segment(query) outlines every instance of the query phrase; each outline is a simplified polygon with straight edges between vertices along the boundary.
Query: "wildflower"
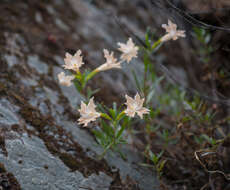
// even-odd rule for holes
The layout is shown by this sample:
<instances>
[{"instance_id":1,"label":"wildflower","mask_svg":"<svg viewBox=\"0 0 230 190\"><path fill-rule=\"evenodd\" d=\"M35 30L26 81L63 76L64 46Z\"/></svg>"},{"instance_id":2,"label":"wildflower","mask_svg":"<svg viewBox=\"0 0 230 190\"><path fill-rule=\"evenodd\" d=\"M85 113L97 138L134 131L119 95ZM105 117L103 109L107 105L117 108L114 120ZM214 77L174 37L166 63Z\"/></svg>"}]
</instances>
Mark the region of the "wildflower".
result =
<instances>
[{"instance_id":1,"label":"wildflower","mask_svg":"<svg viewBox=\"0 0 230 190\"><path fill-rule=\"evenodd\" d=\"M99 71L103 71L108 70L114 68L121 68L120 64L122 63L116 61L118 60L114 57L114 53L113 52L109 53L109 51L105 49L104 50L104 56L106 59L106 63L105 63L96 69Z\"/></svg>"},{"instance_id":2,"label":"wildflower","mask_svg":"<svg viewBox=\"0 0 230 190\"><path fill-rule=\"evenodd\" d=\"M172 22L169 19L168 21L168 25L164 24L161 26L166 30L167 34L162 37L161 40L163 42L168 41L172 39L172 40L176 40L180 37L186 37L185 32L184 30L177 30L177 25Z\"/></svg>"},{"instance_id":3,"label":"wildflower","mask_svg":"<svg viewBox=\"0 0 230 190\"><path fill-rule=\"evenodd\" d=\"M77 71L79 71L79 68L84 64L82 60L83 59L81 55L82 51L81 53L81 50L79 50L73 55L75 56L73 56L68 53L66 53L64 61L65 63L66 64L62 66L66 69Z\"/></svg>"},{"instance_id":4,"label":"wildflower","mask_svg":"<svg viewBox=\"0 0 230 190\"><path fill-rule=\"evenodd\" d=\"M127 105L127 109L125 111L126 115L131 116L129 117L134 117L136 112L141 118L143 118L143 114L147 114L149 113L149 109L148 109L144 107L143 108L144 99L145 98L141 99L139 94L137 93L134 99L130 97L127 95L125 96L127 101L125 104Z\"/></svg>"},{"instance_id":5,"label":"wildflower","mask_svg":"<svg viewBox=\"0 0 230 190\"><path fill-rule=\"evenodd\" d=\"M72 84L71 81L76 77L72 75L68 76L66 76L64 72L62 72L58 74L59 83L62 85L66 86L70 86Z\"/></svg>"},{"instance_id":6,"label":"wildflower","mask_svg":"<svg viewBox=\"0 0 230 190\"><path fill-rule=\"evenodd\" d=\"M127 61L128 63L130 62L132 58L136 58L137 57L138 49L140 49L136 46L135 45L130 37L129 40L128 39L127 44L119 43L118 44L120 47L117 49L122 52L121 59L123 61Z\"/></svg>"},{"instance_id":7,"label":"wildflower","mask_svg":"<svg viewBox=\"0 0 230 190\"><path fill-rule=\"evenodd\" d=\"M94 103L93 97L92 97L89 102L87 106L84 102L81 102L81 107L78 111L80 112L81 116L78 120L79 122L79 124L84 124L84 126L87 126L89 122L94 121L99 117L100 117L101 114L95 110L96 106Z\"/></svg>"}]
</instances>

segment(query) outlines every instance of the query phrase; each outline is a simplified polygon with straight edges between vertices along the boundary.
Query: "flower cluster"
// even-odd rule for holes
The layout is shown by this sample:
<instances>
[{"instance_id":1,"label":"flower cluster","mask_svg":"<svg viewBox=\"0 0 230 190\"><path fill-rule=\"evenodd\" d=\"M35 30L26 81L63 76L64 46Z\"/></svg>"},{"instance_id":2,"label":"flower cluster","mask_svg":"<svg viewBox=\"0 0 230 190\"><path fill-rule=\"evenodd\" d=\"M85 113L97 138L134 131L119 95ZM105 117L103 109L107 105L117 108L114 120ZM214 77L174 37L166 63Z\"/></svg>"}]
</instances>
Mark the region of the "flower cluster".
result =
<instances>
[{"instance_id":1,"label":"flower cluster","mask_svg":"<svg viewBox=\"0 0 230 190\"><path fill-rule=\"evenodd\" d=\"M127 95L125 96L127 101L125 104L127 105L127 109L125 111L126 115L131 116L129 117L134 117L137 112L137 115L141 118L143 118L143 114L148 114L149 112L149 110L147 108L143 107L144 99L145 98L141 99L139 94L137 93L134 99L130 97Z\"/></svg>"},{"instance_id":2,"label":"flower cluster","mask_svg":"<svg viewBox=\"0 0 230 190\"><path fill-rule=\"evenodd\" d=\"M67 53L65 55L63 68L72 72L74 72L74 75L67 75L63 72L58 74L58 79L60 84L66 86L70 86L74 79L74 84L77 90L89 100L88 104L81 101L80 109L78 109L80 116L78 120L78 124L86 127L91 122L95 121L99 118L107 119L110 122L101 122L102 126L101 130L92 130L98 142L105 149L101 156L102 157L104 156L107 150L125 142L125 140L122 136L124 129L131 124L131 119L137 115L142 119L144 114L149 114L150 110L144 107L144 102L146 97L148 97L148 94L145 94L145 98L141 98L139 94L137 93L134 98L127 95L125 95L126 100L125 104L125 108L123 110L117 109L114 104L113 109L108 109L108 114L103 111L101 112L97 111L97 107L94 102L94 97L92 97L95 92L89 88L85 88L88 81L94 77L97 73L112 69L120 69L122 68L121 64L124 62L130 63L133 58L137 58L139 48L133 42L132 38L129 38L126 43L117 43L118 47L117 49L121 54L119 59L114 56L114 52L109 50L105 49L103 51L105 62L95 69L91 71L80 72L80 69L84 64L82 52L81 50L76 51L74 55ZM152 52L162 43L171 40L176 40L180 37L185 37L185 31L181 30L177 30L177 25L172 22L173 21L168 20L168 25L164 24L162 26L166 31L165 35L152 44L147 33L146 40L146 48L144 50ZM144 79L144 84L147 80L149 79ZM146 69L145 73L148 71Z\"/></svg>"},{"instance_id":3,"label":"flower cluster","mask_svg":"<svg viewBox=\"0 0 230 190\"><path fill-rule=\"evenodd\" d=\"M64 69L72 70L77 72L78 70L79 72L79 68L85 63L83 63L83 59L81 55L82 54L81 50L79 50L73 55L75 56L73 56L68 53L66 53L64 61L65 63L65 65L63 65Z\"/></svg>"},{"instance_id":4,"label":"flower cluster","mask_svg":"<svg viewBox=\"0 0 230 190\"><path fill-rule=\"evenodd\" d=\"M171 40L176 40L180 37L186 37L185 32L184 30L177 30L177 25L175 24L170 20L168 20L168 25L164 24L162 25L162 29L163 27L166 31L168 33L161 38L161 42L165 42Z\"/></svg>"},{"instance_id":5,"label":"flower cluster","mask_svg":"<svg viewBox=\"0 0 230 190\"><path fill-rule=\"evenodd\" d=\"M103 71L108 70L114 68L121 68L121 62L117 62L117 60L114 56L114 52L111 52L111 55L107 49L104 49L104 56L106 60L106 63L103 64L96 69L100 72L101 71Z\"/></svg>"},{"instance_id":6,"label":"flower cluster","mask_svg":"<svg viewBox=\"0 0 230 190\"><path fill-rule=\"evenodd\" d=\"M128 44L119 43L117 44L121 47L117 49L122 52L121 59L123 61L127 61L128 64L132 59L132 58L136 58L137 57L138 49L140 49L136 46L135 45L132 40L130 37L127 43Z\"/></svg>"},{"instance_id":7,"label":"flower cluster","mask_svg":"<svg viewBox=\"0 0 230 190\"><path fill-rule=\"evenodd\" d=\"M120 69L122 64L120 63L125 62L129 63L132 59L137 57L138 52L139 48L135 45L132 39L130 37L126 43L117 43L119 47L118 50L121 52L120 61L116 60L118 59L114 57L114 52L110 52L106 49L103 50L104 56L106 60L106 62L105 63L101 65L93 71L91 76L94 76L94 74L100 72L108 70L115 68ZM81 50L78 50L73 56L68 53L66 53L64 61L66 63L63 65L64 69L75 71L77 74L81 74L79 70L82 65L84 64ZM185 37L185 31L181 30L177 30L177 25L175 24L170 20L168 20L168 25L164 24L161 26L166 30L166 34L161 38L160 38L159 42L165 42L171 40L176 40L180 37ZM71 85L71 81L75 78L72 76L66 76L63 72L58 75L58 78L61 85L69 86Z\"/></svg>"},{"instance_id":8,"label":"flower cluster","mask_svg":"<svg viewBox=\"0 0 230 190\"><path fill-rule=\"evenodd\" d=\"M64 72L62 72L58 74L58 78L61 85L67 86L71 86L71 82L75 77L76 76L70 75L71 76L66 76Z\"/></svg>"},{"instance_id":9,"label":"flower cluster","mask_svg":"<svg viewBox=\"0 0 230 190\"><path fill-rule=\"evenodd\" d=\"M79 121L79 124L84 124L84 126L87 126L88 123L92 121L94 121L99 117L100 117L101 114L95 110L96 106L93 99L95 98L92 97L89 102L87 106L84 102L81 102L81 107L78 111L80 112L81 116L78 121Z\"/></svg>"},{"instance_id":10,"label":"flower cluster","mask_svg":"<svg viewBox=\"0 0 230 190\"><path fill-rule=\"evenodd\" d=\"M99 72L104 71L115 68L120 69L121 67L121 63L127 61L128 64L132 59L137 57L138 49L138 47L134 44L132 39L130 38L129 38L126 44L122 43L118 43L119 48L118 49L122 54L121 53L120 60L122 61L117 61L117 58L114 57L114 52L110 52L106 49L103 50L104 56L106 60L106 62L94 70L92 75ZM68 53L66 53L64 61L66 63L63 65L64 69L69 70L75 71L77 74L81 74L79 68L84 64L81 50L78 50L73 56ZM63 72L58 75L59 82L63 85L67 86L71 86L71 81L75 78L71 76L66 76Z\"/></svg>"},{"instance_id":11,"label":"flower cluster","mask_svg":"<svg viewBox=\"0 0 230 190\"><path fill-rule=\"evenodd\" d=\"M123 111L127 116L131 117L135 117L135 113L136 114L141 118L143 118L143 114L148 114L150 110L144 107L143 108L144 99L145 98L141 99L139 94L137 93L134 99L128 96L129 95L124 96L126 97L126 102L127 108ZM91 98L87 106L84 102L81 102L81 108L77 111L79 111L81 116L78 121L79 121L79 124L84 124L84 126L87 126L89 122L94 121L101 116L101 114L95 110L96 106L93 99L95 98Z\"/></svg>"}]
</instances>

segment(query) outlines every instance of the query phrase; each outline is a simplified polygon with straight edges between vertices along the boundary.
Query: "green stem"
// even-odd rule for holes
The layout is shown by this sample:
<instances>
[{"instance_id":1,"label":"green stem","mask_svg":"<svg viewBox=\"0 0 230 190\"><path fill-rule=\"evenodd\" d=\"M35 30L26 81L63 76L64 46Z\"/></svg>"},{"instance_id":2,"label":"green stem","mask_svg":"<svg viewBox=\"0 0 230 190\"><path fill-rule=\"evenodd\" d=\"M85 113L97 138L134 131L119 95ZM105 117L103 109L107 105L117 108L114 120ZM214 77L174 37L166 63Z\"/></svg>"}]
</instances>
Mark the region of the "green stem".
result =
<instances>
[{"instance_id":1,"label":"green stem","mask_svg":"<svg viewBox=\"0 0 230 190\"><path fill-rule=\"evenodd\" d=\"M161 39L160 39L154 43L151 47L151 50L153 50L158 47L161 43Z\"/></svg>"},{"instance_id":2,"label":"green stem","mask_svg":"<svg viewBox=\"0 0 230 190\"><path fill-rule=\"evenodd\" d=\"M116 142L116 138L117 130L118 122L125 114L125 113L123 110L116 118L115 120L112 120L111 117L104 113L101 113L101 117L105 117L103 118L113 121L112 124L113 122L114 129L114 133L112 142L104 149L103 153L99 156L99 160L100 160L104 157L107 152Z\"/></svg>"},{"instance_id":3,"label":"green stem","mask_svg":"<svg viewBox=\"0 0 230 190\"><path fill-rule=\"evenodd\" d=\"M79 71L75 74L75 78L79 80L77 81L81 81L82 77L81 73Z\"/></svg>"},{"instance_id":4,"label":"green stem","mask_svg":"<svg viewBox=\"0 0 230 190\"><path fill-rule=\"evenodd\" d=\"M101 112L101 117L102 117L108 120L112 121L112 119L108 114L102 113Z\"/></svg>"},{"instance_id":5,"label":"green stem","mask_svg":"<svg viewBox=\"0 0 230 190\"><path fill-rule=\"evenodd\" d=\"M77 75L81 75L81 73L79 69L77 70L76 71Z\"/></svg>"},{"instance_id":6,"label":"green stem","mask_svg":"<svg viewBox=\"0 0 230 190\"><path fill-rule=\"evenodd\" d=\"M116 121L119 121L125 114L125 112L123 111L120 113L119 114L116 118Z\"/></svg>"},{"instance_id":7,"label":"green stem","mask_svg":"<svg viewBox=\"0 0 230 190\"><path fill-rule=\"evenodd\" d=\"M103 153L99 156L99 160L100 160L104 157L107 152L111 147L114 143L114 139L104 150Z\"/></svg>"},{"instance_id":8,"label":"green stem","mask_svg":"<svg viewBox=\"0 0 230 190\"><path fill-rule=\"evenodd\" d=\"M148 64L149 63L145 62L144 67L144 75L143 88L143 92L145 100L147 99L147 76L148 68ZM149 56L147 54L144 56Z\"/></svg>"},{"instance_id":9,"label":"green stem","mask_svg":"<svg viewBox=\"0 0 230 190\"><path fill-rule=\"evenodd\" d=\"M96 69L94 70L90 73L88 74L85 81L87 82L89 80L93 77L98 73L98 70Z\"/></svg>"},{"instance_id":10,"label":"green stem","mask_svg":"<svg viewBox=\"0 0 230 190\"><path fill-rule=\"evenodd\" d=\"M96 69L94 70L90 73L88 74L86 78L82 77L84 78L81 78L81 84L83 89L84 89L88 81L98 73L98 70Z\"/></svg>"}]
</instances>

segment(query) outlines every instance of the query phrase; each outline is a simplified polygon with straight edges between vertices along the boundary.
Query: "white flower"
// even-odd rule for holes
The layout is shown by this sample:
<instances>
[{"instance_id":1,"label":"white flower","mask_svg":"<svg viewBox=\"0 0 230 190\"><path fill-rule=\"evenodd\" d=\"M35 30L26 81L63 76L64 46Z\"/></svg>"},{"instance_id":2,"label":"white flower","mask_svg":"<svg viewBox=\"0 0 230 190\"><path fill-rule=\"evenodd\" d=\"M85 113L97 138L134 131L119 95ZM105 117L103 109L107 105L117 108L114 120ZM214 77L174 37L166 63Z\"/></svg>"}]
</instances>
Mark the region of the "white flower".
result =
<instances>
[{"instance_id":1,"label":"white flower","mask_svg":"<svg viewBox=\"0 0 230 190\"><path fill-rule=\"evenodd\" d=\"M177 25L172 22L169 19L168 21L168 25L164 24L161 26L166 30L167 34L162 37L161 40L163 42L171 40L176 40L180 37L186 37L185 32L184 30L177 30Z\"/></svg>"},{"instance_id":2,"label":"white flower","mask_svg":"<svg viewBox=\"0 0 230 190\"><path fill-rule=\"evenodd\" d=\"M140 49L136 46L135 45L130 37L129 40L128 39L127 44L119 43L118 44L120 47L117 49L122 52L121 59L123 61L127 61L128 63L130 62L132 58L136 58L137 57L138 49Z\"/></svg>"},{"instance_id":3,"label":"white flower","mask_svg":"<svg viewBox=\"0 0 230 190\"><path fill-rule=\"evenodd\" d=\"M81 101L81 107L78 111L80 112L81 117L78 119L79 123L80 124L84 124L84 126L87 126L89 122L94 121L99 117L100 117L101 114L95 110L96 106L94 103L93 97L92 97L89 102L87 106L84 102Z\"/></svg>"},{"instance_id":4,"label":"white flower","mask_svg":"<svg viewBox=\"0 0 230 190\"><path fill-rule=\"evenodd\" d=\"M81 50L79 50L73 55L75 56L73 56L68 53L66 53L64 61L65 63L66 64L62 66L66 69L77 71L78 71L80 67L84 64L82 59L83 59L81 55L82 51L81 53Z\"/></svg>"},{"instance_id":5,"label":"white flower","mask_svg":"<svg viewBox=\"0 0 230 190\"><path fill-rule=\"evenodd\" d=\"M59 83L62 85L66 86L70 86L72 84L71 81L76 77L72 75L68 76L66 76L64 72L62 72L58 74Z\"/></svg>"},{"instance_id":6,"label":"white flower","mask_svg":"<svg viewBox=\"0 0 230 190\"><path fill-rule=\"evenodd\" d=\"M148 109L144 107L143 108L144 99L145 98L141 99L139 94L137 93L134 99L132 98L127 95L125 96L127 101L125 104L127 105L127 109L124 111L126 115L131 116L129 117L134 117L136 112L141 118L143 118L143 114L147 114L149 113L149 109Z\"/></svg>"},{"instance_id":7,"label":"white flower","mask_svg":"<svg viewBox=\"0 0 230 190\"><path fill-rule=\"evenodd\" d=\"M120 62L117 62L117 60L114 56L114 52L108 53L110 52L106 49L104 49L104 56L106 59L106 63L103 64L96 69L99 71L103 71L108 70L114 68L121 68Z\"/></svg>"}]
</instances>

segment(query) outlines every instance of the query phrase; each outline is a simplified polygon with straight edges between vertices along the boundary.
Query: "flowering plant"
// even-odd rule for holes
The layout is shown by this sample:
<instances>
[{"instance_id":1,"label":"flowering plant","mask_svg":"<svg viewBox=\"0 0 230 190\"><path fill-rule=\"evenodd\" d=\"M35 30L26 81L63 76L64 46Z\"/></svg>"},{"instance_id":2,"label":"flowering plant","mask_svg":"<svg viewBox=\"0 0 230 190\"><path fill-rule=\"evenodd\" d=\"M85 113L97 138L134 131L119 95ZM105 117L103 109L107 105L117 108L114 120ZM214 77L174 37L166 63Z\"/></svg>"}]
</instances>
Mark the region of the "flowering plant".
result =
<instances>
[{"instance_id":1,"label":"flowering plant","mask_svg":"<svg viewBox=\"0 0 230 190\"><path fill-rule=\"evenodd\" d=\"M99 131L95 130L93 131L96 137L99 144L104 148L104 153L102 154L102 158L108 149L112 148L116 149L116 145L121 144L127 142L122 138L122 134L124 130L127 126L127 121L131 123L131 118L135 118L135 113L142 118L143 118L143 114L148 114L150 110L144 107L143 106L144 99L141 99L139 94L137 92L137 94L134 99L133 99L127 95L126 96L126 101L127 108L123 110L117 109L116 105L115 103L113 109L108 109L108 114L104 109L102 113L96 111L96 106L94 102L93 98L91 98L87 106L84 102L81 102L81 107L79 110L80 113L79 124L84 124L85 128L87 126L89 122L94 121L98 118L101 118L101 125L103 129L103 131Z\"/></svg>"},{"instance_id":2,"label":"flowering plant","mask_svg":"<svg viewBox=\"0 0 230 190\"><path fill-rule=\"evenodd\" d=\"M118 43L119 48L117 49L122 53L119 60L114 56L114 52L110 52L106 49L103 50L104 56L106 60L104 64L103 64L91 71L86 70L85 72L80 71L82 65L84 65L83 58L81 50L78 50L73 56L66 52L66 56L64 60L65 64L62 66L67 70L71 70L74 74L66 76L64 72L59 73L58 77L60 84L67 86L71 85L73 81L78 91L85 96L89 98L88 103L81 102L81 106L78 110L80 114L80 118L78 119L78 123L86 128L90 123L100 119L100 130L92 130L98 142L104 149L104 151L100 158L102 158L109 149L113 149L119 151L117 145L121 144L126 143L123 137L124 132L127 127L131 125L131 119L135 117L136 113L143 120L143 115L147 115L152 112L151 109L144 107L146 98L148 103L150 98L148 94L145 90L145 83L143 89L139 89L144 97L142 99L138 92L133 98L125 94L126 102L126 108L118 109L115 102L113 108L104 109L100 104L95 104L92 94L88 97L84 92L87 82L94 77L98 73L112 69L121 69L124 62L130 63L133 58L137 58L139 47L136 46L130 37L126 43ZM184 31L178 31L176 24L174 24L169 20L167 25L162 25L162 27L166 29L167 34L151 45L147 37L146 39L147 49L145 49L145 52L151 52L155 50L162 43L171 40L175 40L181 37L185 37ZM148 69L149 65L144 60L145 68L145 73Z\"/></svg>"},{"instance_id":3,"label":"flowering plant","mask_svg":"<svg viewBox=\"0 0 230 190\"><path fill-rule=\"evenodd\" d=\"M82 93L85 88L88 81L94 77L97 73L108 70L113 69L121 69L121 64L126 61L129 63L133 58L137 57L138 49L138 48L133 42L131 38L130 37L126 44L120 43L117 44L121 47L117 49L122 52L122 54L119 61L116 60L118 59L114 57L114 52L109 53L108 49L104 49L104 56L106 60L106 62L97 68L92 71L85 70L87 71L81 73L80 69L83 64L84 66L83 58L81 50L78 50L73 56L68 53L66 53L64 61L66 63L63 65L64 69L74 71L76 75L66 76L63 72L58 75L59 82L63 85L68 86L72 85L71 84L72 80L76 81L74 83L78 91Z\"/></svg>"}]
</instances>

